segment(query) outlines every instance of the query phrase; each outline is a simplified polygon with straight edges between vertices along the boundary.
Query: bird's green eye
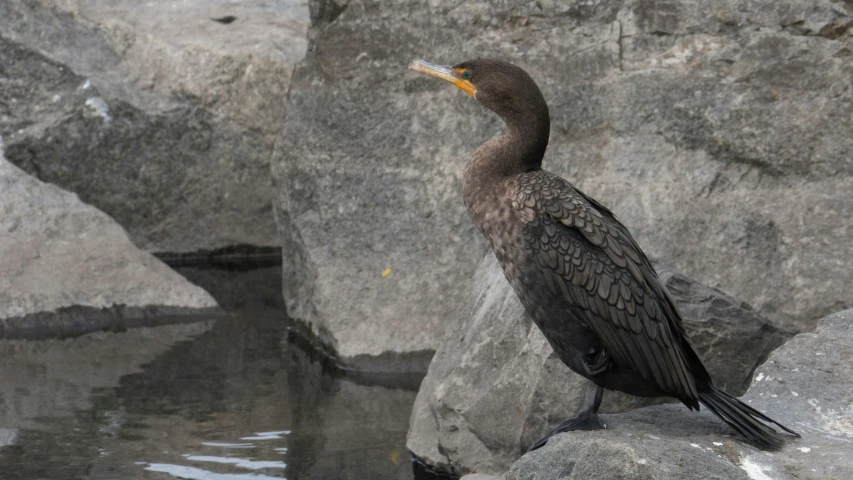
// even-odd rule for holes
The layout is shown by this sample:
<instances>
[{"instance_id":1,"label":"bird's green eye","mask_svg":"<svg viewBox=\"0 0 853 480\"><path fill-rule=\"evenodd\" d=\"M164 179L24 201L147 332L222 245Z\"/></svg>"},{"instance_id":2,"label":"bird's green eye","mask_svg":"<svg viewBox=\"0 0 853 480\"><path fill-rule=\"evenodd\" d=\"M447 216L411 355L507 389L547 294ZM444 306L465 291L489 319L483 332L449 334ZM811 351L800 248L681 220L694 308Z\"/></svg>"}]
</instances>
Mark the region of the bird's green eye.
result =
<instances>
[{"instance_id":1,"label":"bird's green eye","mask_svg":"<svg viewBox=\"0 0 853 480\"><path fill-rule=\"evenodd\" d=\"M462 77L467 80L471 78L471 74L469 70L468 72L467 70L462 73Z\"/></svg>"}]
</instances>

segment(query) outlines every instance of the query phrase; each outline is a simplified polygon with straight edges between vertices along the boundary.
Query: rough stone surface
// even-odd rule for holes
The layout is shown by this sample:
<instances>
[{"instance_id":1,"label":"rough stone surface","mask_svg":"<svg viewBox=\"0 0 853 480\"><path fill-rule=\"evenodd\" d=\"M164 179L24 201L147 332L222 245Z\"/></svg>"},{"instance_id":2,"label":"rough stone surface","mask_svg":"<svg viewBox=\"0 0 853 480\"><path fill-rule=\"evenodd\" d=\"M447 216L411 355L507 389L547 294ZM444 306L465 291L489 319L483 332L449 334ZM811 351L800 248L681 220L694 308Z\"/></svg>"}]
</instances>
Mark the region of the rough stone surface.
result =
<instances>
[{"instance_id":1,"label":"rough stone surface","mask_svg":"<svg viewBox=\"0 0 853 480\"><path fill-rule=\"evenodd\" d=\"M295 0L279 2L178 1L92 0L47 1L4 0L0 5L0 132L9 160L40 179L60 185L109 214L127 229L134 242L146 250L178 252L215 249L234 244L277 245L278 238L272 211L269 157L284 114L284 102L293 65L305 53L308 14L306 6ZM237 20L226 25L211 19L233 14Z\"/></svg>"},{"instance_id":2,"label":"rough stone surface","mask_svg":"<svg viewBox=\"0 0 853 480\"><path fill-rule=\"evenodd\" d=\"M502 129L496 117L448 84L405 70L413 58L451 63L480 56L505 59L523 66L541 86L552 113L551 145L544 164L615 210L650 256L710 286L737 294L764 315L795 331L813 329L818 318L851 304L853 272L844 261L853 251L850 229L853 207L853 119L851 2L799 0L663 0L540 2L401 2L313 0L309 53L295 70L287 107L289 115L272 160L278 215L285 251L292 252L284 289L290 312L324 334L346 354L433 349L464 296L459 287L474 272L485 246L464 214L459 187L463 165L479 144Z\"/></svg>"},{"instance_id":3,"label":"rough stone surface","mask_svg":"<svg viewBox=\"0 0 853 480\"><path fill-rule=\"evenodd\" d=\"M759 368L753 384L743 399L759 410L795 429L803 438L790 440L780 452L763 452L745 444L710 413L692 414L683 408L672 405L649 407L629 413L603 416L609 429L595 432L573 432L559 435L546 446L521 458L505 476L505 480L528 480L548 478L725 479L780 480L807 479L817 480L853 478L853 462L850 455L853 442L853 354L853 310L846 310L820 320L817 333L800 334L770 355L768 362Z\"/></svg>"},{"instance_id":4,"label":"rough stone surface","mask_svg":"<svg viewBox=\"0 0 853 480\"><path fill-rule=\"evenodd\" d=\"M556 356L542 334L528 317L492 254L487 254L478 270L473 287L466 302L474 308L460 311L460 320L435 355L414 406L408 439L408 448L426 463L448 470L462 472L501 473L535 441L560 421L575 414L582 404L586 380L570 371ZM742 394L748 386L754 369L777 347L792 335L774 326L741 301L698 283L659 264L657 269L683 315L687 331L706 363L716 382L734 394ZM662 402L662 399L644 399L606 390L602 405L602 412L618 412Z\"/></svg>"},{"instance_id":5,"label":"rough stone surface","mask_svg":"<svg viewBox=\"0 0 853 480\"><path fill-rule=\"evenodd\" d=\"M202 289L192 284L150 254L135 247L121 226L104 213L80 201L76 195L35 179L0 156L0 273L0 318L19 317L40 312L48 312L74 305L101 308L119 305L134 307L154 305L199 308L216 307L216 301Z\"/></svg>"}]
</instances>

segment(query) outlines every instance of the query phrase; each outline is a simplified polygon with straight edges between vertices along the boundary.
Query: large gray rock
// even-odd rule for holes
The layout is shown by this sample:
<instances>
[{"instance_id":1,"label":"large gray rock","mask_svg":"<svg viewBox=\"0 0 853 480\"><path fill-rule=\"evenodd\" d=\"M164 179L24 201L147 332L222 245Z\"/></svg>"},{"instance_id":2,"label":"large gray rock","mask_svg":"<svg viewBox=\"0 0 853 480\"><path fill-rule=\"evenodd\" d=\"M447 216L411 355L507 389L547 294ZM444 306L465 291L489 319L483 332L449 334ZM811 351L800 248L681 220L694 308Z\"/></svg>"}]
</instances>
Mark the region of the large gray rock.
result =
<instances>
[{"instance_id":1,"label":"large gray rock","mask_svg":"<svg viewBox=\"0 0 853 480\"><path fill-rule=\"evenodd\" d=\"M853 272L843 261L853 250L847 230L853 216L853 119L853 99L849 3L828 0L744 1L657 0L570 2L401 2L314 0L309 52L294 72L287 107L288 117L272 162L283 247L291 256L284 289L290 313L310 323L346 356L437 348L446 320L463 306L460 286L472 275L485 247L464 213L458 182L468 156L488 137L502 132L497 118L448 84L405 70L414 57L449 63L480 56L501 58L521 65L537 80L552 110L551 146L543 163L614 209L652 257L708 285L737 294L763 314L794 330L813 329L818 318L853 302Z\"/></svg>"},{"instance_id":2,"label":"large gray rock","mask_svg":"<svg viewBox=\"0 0 853 480\"><path fill-rule=\"evenodd\" d=\"M95 0L47 1L4 0L0 5L0 135L5 141L7 158L31 174L75 192L85 201L103 210L125 227L136 245L151 251L179 252L215 249L234 244L275 245L279 243L272 211L269 157L284 111L284 102L293 66L306 50L307 8L298 1L239 3L225 1L197 2L189 0L142 2L131 0L103 1ZM233 14L237 20L226 25L211 19Z\"/></svg>"},{"instance_id":3,"label":"large gray rock","mask_svg":"<svg viewBox=\"0 0 853 480\"><path fill-rule=\"evenodd\" d=\"M803 479L853 479L853 460L850 455L853 436L853 357L853 310L846 310L820 320L817 334L801 334L774 352L766 364L759 368L753 384L743 399L759 410L795 429L802 435L802 439L791 439L780 452L762 452L744 443L710 413L695 414L674 405L650 407L625 414L603 416L609 429L595 432L571 432L557 436L544 447L521 458L505 476L504 480L526 480L553 478L720 479L786 480Z\"/></svg>"},{"instance_id":4,"label":"large gray rock","mask_svg":"<svg viewBox=\"0 0 853 480\"><path fill-rule=\"evenodd\" d=\"M80 201L76 195L35 179L7 161L0 155L0 273L0 319L19 318L38 313L55 311L64 307L81 306L98 309L119 305L130 307L162 306L187 307L191 309L213 308L218 305L207 292L192 284L153 256L135 247L121 226L104 213Z\"/></svg>"},{"instance_id":5,"label":"large gray rock","mask_svg":"<svg viewBox=\"0 0 853 480\"><path fill-rule=\"evenodd\" d=\"M492 254L488 254L477 271L476 280L466 303L474 307L460 312L461 319L433 358L414 405L407 445L417 457L441 469L463 472L502 473L533 443L562 420L575 414L582 404L586 381L563 365L538 329L528 317ZM791 336L754 312L743 302L700 284L659 264L658 271L684 317L685 327L717 383L734 394L742 394L749 384L753 370L776 348ZM619 412L657 403L663 399L644 399L609 391L604 394L602 412Z\"/></svg>"}]
</instances>

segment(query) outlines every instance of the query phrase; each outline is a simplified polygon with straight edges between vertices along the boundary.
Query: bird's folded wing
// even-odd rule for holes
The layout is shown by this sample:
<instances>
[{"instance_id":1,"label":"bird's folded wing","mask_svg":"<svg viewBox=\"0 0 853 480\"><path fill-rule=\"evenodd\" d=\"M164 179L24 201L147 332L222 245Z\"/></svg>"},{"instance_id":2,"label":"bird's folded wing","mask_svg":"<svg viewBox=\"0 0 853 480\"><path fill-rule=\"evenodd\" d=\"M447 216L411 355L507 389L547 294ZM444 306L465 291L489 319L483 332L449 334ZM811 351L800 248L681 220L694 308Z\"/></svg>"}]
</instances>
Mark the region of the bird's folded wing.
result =
<instances>
[{"instance_id":1,"label":"bird's folded wing","mask_svg":"<svg viewBox=\"0 0 853 480\"><path fill-rule=\"evenodd\" d=\"M656 382L662 389L684 400L694 400L698 398L693 377L685 360L681 342L690 342L683 336L679 317L651 265L628 232L607 210L591 202L560 177L541 172L543 178L528 179L537 188L527 188L523 181L517 185L513 194L514 205L525 222L525 240L532 250L552 293L563 298L572 311L579 314L586 327L595 332L607 352L621 368L634 370L648 380Z\"/></svg>"}]
</instances>

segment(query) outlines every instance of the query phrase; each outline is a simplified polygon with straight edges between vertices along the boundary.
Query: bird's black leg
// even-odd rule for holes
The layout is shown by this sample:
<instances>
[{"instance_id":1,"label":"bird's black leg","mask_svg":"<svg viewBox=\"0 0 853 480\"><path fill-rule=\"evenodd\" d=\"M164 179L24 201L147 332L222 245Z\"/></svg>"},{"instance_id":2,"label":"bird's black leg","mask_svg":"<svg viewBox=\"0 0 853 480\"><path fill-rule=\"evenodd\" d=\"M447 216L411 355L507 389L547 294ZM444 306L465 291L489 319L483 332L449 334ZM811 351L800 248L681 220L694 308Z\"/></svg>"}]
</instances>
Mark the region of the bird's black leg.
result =
<instances>
[{"instance_id":1,"label":"bird's black leg","mask_svg":"<svg viewBox=\"0 0 853 480\"><path fill-rule=\"evenodd\" d=\"M584 396L584 403L582 409L578 415L565 420L541 439L531 446L529 451L535 450L545 445L552 436L559 433L576 430L593 430L606 428L600 417L596 414L602 399L603 389L589 379L587 389Z\"/></svg>"}]
</instances>

